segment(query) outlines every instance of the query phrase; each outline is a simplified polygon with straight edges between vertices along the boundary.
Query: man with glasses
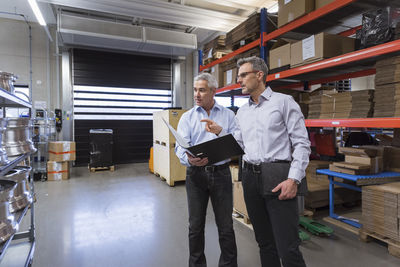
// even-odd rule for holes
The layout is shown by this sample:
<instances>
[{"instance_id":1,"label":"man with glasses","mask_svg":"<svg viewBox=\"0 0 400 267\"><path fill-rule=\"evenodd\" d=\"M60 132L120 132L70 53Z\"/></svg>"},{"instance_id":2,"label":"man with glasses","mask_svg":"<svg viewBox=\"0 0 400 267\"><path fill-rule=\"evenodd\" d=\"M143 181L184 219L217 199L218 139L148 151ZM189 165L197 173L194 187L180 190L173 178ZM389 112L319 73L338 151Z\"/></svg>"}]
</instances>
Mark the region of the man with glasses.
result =
<instances>
[{"instance_id":1,"label":"man with glasses","mask_svg":"<svg viewBox=\"0 0 400 267\"><path fill-rule=\"evenodd\" d=\"M236 118L237 129L234 133L235 138L244 150L242 180L245 201L250 220L252 224L259 247L262 266L280 267L282 261L283 267L306 266L302 255L299 249L300 240L298 234L298 225L299 221L296 195L306 192L305 170L309 161L310 145L303 115L298 105L291 96L274 92L266 84L268 68L263 59L256 57L251 57L238 60L239 70L237 80L242 88L242 93L250 95L249 101L239 109ZM218 123L209 121L205 129L218 134Z\"/></svg>"},{"instance_id":2,"label":"man with glasses","mask_svg":"<svg viewBox=\"0 0 400 267\"><path fill-rule=\"evenodd\" d=\"M175 151L177 156L182 164L187 166L186 186L189 216L189 267L194 267L207 266L204 252L205 240L204 232L207 208L209 199L211 199L213 209L218 230L221 253L219 260L218 266L237 267L237 251L232 218L233 203L232 182L231 174L229 168L229 159L209 166L207 158L198 158L191 155L184 149L177 144ZM194 82L194 94L195 106L191 109L183 114L178 125L177 131L189 144L194 145L214 139L218 137L216 134L206 131L204 121L209 119L215 121L220 125L216 126L211 129L222 135L222 127L229 133L233 133L235 126L234 118L235 116L232 111L216 103L214 97L216 93L217 83L216 79L211 75L207 73L203 73L195 77Z\"/></svg>"}]
</instances>

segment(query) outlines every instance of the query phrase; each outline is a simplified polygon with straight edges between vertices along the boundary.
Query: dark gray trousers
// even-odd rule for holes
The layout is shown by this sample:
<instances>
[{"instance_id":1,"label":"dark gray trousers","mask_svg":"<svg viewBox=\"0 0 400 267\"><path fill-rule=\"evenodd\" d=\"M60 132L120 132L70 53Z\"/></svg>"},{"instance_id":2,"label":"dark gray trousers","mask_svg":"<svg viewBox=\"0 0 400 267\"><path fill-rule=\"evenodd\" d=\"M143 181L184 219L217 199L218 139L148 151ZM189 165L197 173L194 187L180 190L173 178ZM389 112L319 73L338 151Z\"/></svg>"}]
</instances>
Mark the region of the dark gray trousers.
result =
<instances>
[{"instance_id":1,"label":"dark gray trousers","mask_svg":"<svg viewBox=\"0 0 400 267\"><path fill-rule=\"evenodd\" d=\"M306 265L299 249L300 240L298 235L299 219L297 202L297 198L286 200L279 200L277 195L265 195L263 188L263 179L268 179L268 173L258 174L248 169L243 169L242 180L245 201L249 217L254 229L256 240L259 246L261 262L263 267L281 267L281 260L284 267L305 267Z\"/></svg>"},{"instance_id":2,"label":"dark gray trousers","mask_svg":"<svg viewBox=\"0 0 400 267\"><path fill-rule=\"evenodd\" d=\"M208 200L211 199L213 209L218 230L221 253L218 265L220 267L237 267L237 251L232 216L233 204L232 181L229 167L211 172L205 171L204 168L194 167L187 167L186 185L189 215L189 249L190 253L189 262L189 267L203 267L207 266L204 252L205 240L204 232Z\"/></svg>"}]
</instances>

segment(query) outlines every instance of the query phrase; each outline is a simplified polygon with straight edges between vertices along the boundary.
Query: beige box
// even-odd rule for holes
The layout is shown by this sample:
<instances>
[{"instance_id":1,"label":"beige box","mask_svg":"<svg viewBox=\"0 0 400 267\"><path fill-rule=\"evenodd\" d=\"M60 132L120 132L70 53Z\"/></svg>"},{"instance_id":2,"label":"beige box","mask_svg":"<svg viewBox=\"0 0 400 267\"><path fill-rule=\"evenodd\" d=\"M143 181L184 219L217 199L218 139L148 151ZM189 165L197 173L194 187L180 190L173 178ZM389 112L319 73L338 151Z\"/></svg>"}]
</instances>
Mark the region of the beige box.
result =
<instances>
[{"instance_id":1,"label":"beige box","mask_svg":"<svg viewBox=\"0 0 400 267\"><path fill-rule=\"evenodd\" d=\"M290 65L291 51L290 46L291 48L291 42L281 39L274 44L269 53L269 65L270 69L272 69L279 68L283 66Z\"/></svg>"},{"instance_id":2,"label":"beige box","mask_svg":"<svg viewBox=\"0 0 400 267\"><path fill-rule=\"evenodd\" d=\"M225 71L224 72L224 77L223 86L227 86L229 85L236 84L237 74L237 69L235 66L235 68Z\"/></svg>"},{"instance_id":3,"label":"beige box","mask_svg":"<svg viewBox=\"0 0 400 267\"><path fill-rule=\"evenodd\" d=\"M47 177L48 181L55 181L66 180L70 178L69 173L70 173L69 168L69 163L66 161L62 162L48 161L47 164Z\"/></svg>"},{"instance_id":4,"label":"beige box","mask_svg":"<svg viewBox=\"0 0 400 267\"><path fill-rule=\"evenodd\" d=\"M218 83L218 86L219 88L224 86L224 73L222 68L220 64L214 65L216 66L211 67L211 71L210 74L214 76L216 79Z\"/></svg>"},{"instance_id":5,"label":"beige box","mask_svg":"<svg viewBox=\"0 0 400 267\"><path fill-rule=\"evenodd\" d=\"M315 0L315 9L318 9L322 7L335 1L336 0Z\"/></svg>"},{"instance_id":6,"label":"beige box","mask_svg":"<svg viewBox=\"0 0 400 267\"><path fill-rule=\"evenodd\" d=\"M279 9L278 14L278 27L280 27L306 14L314 10L315 4L314 0L278 0Z\"/></svg>"},{"instance_id":7,"label":"beige box","mask_svg":"<svg viewBox=\"0 0 400 267\"><path fill-rule=\"evenodd\" d=\"M355 45L355 39L326 33L322 32L292 44L291 47L291 56L290 63L291 67L295 67L310 63L324 59L333 57L348 53L354 51Z\"/></svg>"},{"instance_id":8,"label":"beige box","mask_svg":"<svg viewBox=\"0 0 400 267\"><path fill-rule=\"evenodd\" d=\"M160 144L167 145L171 145L175 144L175 138L163 121L163 119L171 125L175 129L177 129L178 124L181 117L187 110L170 109L170 110L157 111L153 113L153 140L154 142L158 141Z\"/></svg>"},{"instance_id":9,"label":"beige box","mask_svg":"<svg viewBox=\"0 0 400 267\"><path fill-rule=\"evenodd\" d=\"M67 161L74 161L76 158L76 143L72 141L54 141L48 143L49 161L54 161L58 162Z\"/></svg>"},{"instance_id":10,"label":"beige box","mask_svg":"<svg viewBox=\"0 0 400 267\"><path fill-rule=\"evenodd\" d=\"M173 186L176 181L185 181L186 177L186 167L180 163L178 158L175 153L174 146L167 144L161 144L157 141L153 144L154 172L155 174L160 176L161 178L165 179L168 185Z\"/></svg>"},{"instance_id":11,"label":"beige box","mask_svg":"<svg viewBox=\"0 0 400 267\"><path fill-rule=\"evenodd\" d=\"M247 216L248 218L248 215L244 199L242 184L241 182L234 182L233 185L233 198L234 202L233 205L235 210L241 214Z\"/></svg>"}]
</instances>

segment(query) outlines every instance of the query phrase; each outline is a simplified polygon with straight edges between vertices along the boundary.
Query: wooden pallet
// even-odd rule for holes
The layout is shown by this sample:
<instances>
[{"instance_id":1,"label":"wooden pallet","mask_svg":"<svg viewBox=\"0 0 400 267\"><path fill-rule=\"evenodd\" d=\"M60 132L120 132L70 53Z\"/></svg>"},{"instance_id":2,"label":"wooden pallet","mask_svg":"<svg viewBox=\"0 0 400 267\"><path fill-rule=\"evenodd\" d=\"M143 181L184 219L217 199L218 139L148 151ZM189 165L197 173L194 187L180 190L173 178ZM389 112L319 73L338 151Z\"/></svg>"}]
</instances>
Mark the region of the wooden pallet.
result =
<instances>
[{"instance_id":1,"label":"wooden pallet","mask_svg":"<svg viewBox=\"0 0 400 267\"><path fill-rule=\"evenodd\" d=\"M234 210L232 215L234 219L244 225L253 230L253 227L248 216L245 215L239 212L235 209Z\"/></svg>"},{"instance_id":2,"label":"wooden pallet","mask_svg":"<svg viewBox=\"0 0 400 267\"><path fill-rule=\"evenodd\" d=\"M388 247L388 253L396 257L400 258L400 242L395 241L389 238L376 233L367 231L363 229L359 229L359 237L361 241L365 242L369 242L375 239L380 241L386 243Z\"/></svg>"},{"instance_id":3,"label":"wooden pallet","mask_svg":"<svg viewBox=\"0 0 400 267\"><path fill-rule=\"evenodd\" d=\"M175 186L175 182L177 182L173 179L168 179L156 172L154 172L155 176L159 177L162 181L165 181L170 187L174 187Z\"/></svg>"},{"instance_id":4,"label":"wooden pallet","mask_svg":"<svg viewBox=\"0 0 400 267\"><path fill-rule=\"evenodd\" d=\"M115 166L113 164L112 166L102 167L89 167L88 165L88 168L90 171L91 172L101 171L108 170L113 172L115 170Z\"/></svg>"}]
</instances>

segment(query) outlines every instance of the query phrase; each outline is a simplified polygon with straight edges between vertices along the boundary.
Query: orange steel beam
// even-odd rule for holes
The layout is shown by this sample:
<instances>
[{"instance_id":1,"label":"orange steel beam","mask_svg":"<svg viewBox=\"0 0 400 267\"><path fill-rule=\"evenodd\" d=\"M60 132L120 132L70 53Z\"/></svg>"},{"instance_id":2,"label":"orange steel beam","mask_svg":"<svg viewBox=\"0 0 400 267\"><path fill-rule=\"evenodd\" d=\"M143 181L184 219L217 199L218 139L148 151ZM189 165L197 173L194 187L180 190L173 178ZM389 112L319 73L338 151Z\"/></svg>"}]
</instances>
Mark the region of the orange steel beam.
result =
<instances>
[{"instance_id":1,"label":"orange steel beam","mask_svg":"<svg viewBox=\"0 0 400 267\"><path fill-rule=\"evenodd\" d=\"M263 39L264 44L268 41L277 37L283 34L293 30L320 17L330 13L331 12L335 10L343 7L353 2L355 2L358 0L336 0L329 4L307 14L272 32L268 34L266 33L262 33L264 34Z\"/></svg>"},{"instance_id":2,"label":"orange steel beam","mask_svg":"<svg viewBox=\"0 0 400 267\"><path fill-rule=\"evenodd\" d=\"M226 55L221 58L214 61L204 66L200 66L200 71L202 71L205 69L211 68L217 64L221 63L235 56L251 49L257 46L260 46L261 40L260 42L260 38L256 40L234 51Z\"/></svg>"},{"instance_id":3,"label":"orange steel beam","mask_svg":"<svg viewBox=\"0 0 400 267\"><path fill-rule=\"evenodd\" d=\"M339 35L347 37L352 35L356 33L357 31L358 30L362 28L362 25L355 27L348 30L342 32L337 35Z\"/></svg>"},{"instance_id":4,"label":"orange steel beam","mask_svg":"<svg viewBox=\"0 0 400 267\"><path fill-rule=\"evenodd\" d=\"M353 127L376 128L400 128L400 118L359 118L355 119L306 119L305 121L306 127Z\"/></svg>"},{"instance_id":5,"label":"orange steel beam","mask_svg":"<svg viewBox=\"0 0 400 267\"><path fill-rule=\"evenodd\" d=\"M328 59L302 66L277 73L273 74L267 76L267 81L269 81L291 77L302 74L324 69L349 63L377 56L394 52L400 51L400 40L397 40L390 42L379 45L361 50L349 53Z\"/></svg>"},{"instance_id":6,"label":"orange steel beam","mask_svg":"<svg viewBox=\"0 0 400 267\"><path fill-rule=\"evenodd\" d=\"M241 88L239 83L231 85L221 88L217 89L216 93L219 94L224 92L233 90L238 89L240 89Z\"/></svg>"}]
</instances>

